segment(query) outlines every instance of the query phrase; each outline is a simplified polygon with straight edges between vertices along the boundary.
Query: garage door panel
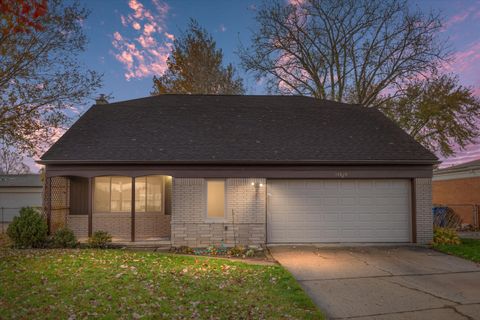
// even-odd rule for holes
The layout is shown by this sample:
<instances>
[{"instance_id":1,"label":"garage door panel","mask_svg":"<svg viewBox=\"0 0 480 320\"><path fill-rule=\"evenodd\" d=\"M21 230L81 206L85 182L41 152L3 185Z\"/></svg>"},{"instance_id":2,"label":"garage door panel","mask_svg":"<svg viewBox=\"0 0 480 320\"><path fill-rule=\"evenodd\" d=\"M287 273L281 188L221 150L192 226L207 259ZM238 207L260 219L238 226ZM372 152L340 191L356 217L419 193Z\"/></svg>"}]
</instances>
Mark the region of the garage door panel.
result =
<instances>
[{"instance_id":1,"label":"garage door panel","mask_svg":"<svg viewBox=\"0 0 480 320\"><path fill-rule=\"evenodd\" d=\"M268 242L408 242L410 238L410 190L409 180L268 180L267 226Z\"/></svg>"}]
</instances>

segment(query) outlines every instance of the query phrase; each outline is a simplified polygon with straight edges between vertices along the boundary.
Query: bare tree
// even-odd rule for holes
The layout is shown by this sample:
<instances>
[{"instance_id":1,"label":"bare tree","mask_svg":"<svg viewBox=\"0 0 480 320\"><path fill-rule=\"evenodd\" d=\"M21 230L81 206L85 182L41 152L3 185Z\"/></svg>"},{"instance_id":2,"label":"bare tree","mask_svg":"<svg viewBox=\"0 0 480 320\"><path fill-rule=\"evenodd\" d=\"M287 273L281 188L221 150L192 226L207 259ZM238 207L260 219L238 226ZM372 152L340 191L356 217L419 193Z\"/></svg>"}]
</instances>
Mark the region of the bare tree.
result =
<instances>
[{"instance_id":1,"label":"bare tree","mask_svg":"<svg viewBox=\"0 0 480 320\"><path fill-rule=\"evenodd\" d=\"M198 22L192 19L187 30L180 38L176 39L170 56L167 61L168 70L162 75L153 79L154 85L152 94L176 93L197 94L244 94L243 80L237 76L235 69L232 64L228 64L225 68L223 65L223 54L222 50L216 48L216 43L210 34L198 24Z\"/></svg>"},{"instance_id":2,"label":"bare tree","mask_svg":"<svg viewBox=\"0 0 480 320\"><path fill-rule=\"evenodd\" d=\"M405 1L389 0L310 0L298 1L294 4L287 4L282 0L265 2L256 17L259 27L253 34L251 47L240 47L239 53L243 66L246 70L253 71L258 79L265 79L270 90L286 94L298 94L339 101L344 101L361 104L365 106L378 106L396 96L383 94L387 89L393 92L407 80L434 72L441 62L449 58L449 51L435 38L442 26L440 17L433 14L424 14L418 11L412 12Z\"/></svg>"},{"instance_id":3,"label":"bare tree","mask_svg":"<svg viewBox=\"0 0 480 320\"><path fill-rule=\"evenodd\" d=\"M20 174L29 173L30 171L29 167L23 162L24 159L22 155L17 152L13 147L6 143L0 143L0 174Z\"/></svg>"},{"instance_id":4,"label":"bare tree","mask_svg":"<svg viewBox=\"0 0 480 320\"><path fill-rule=\"evenodd\" d=\"M26 152L31 155L39 151L38 146L48 142L54 133L67 122L72 114L68 112L71 107L82 102L100 86L101 76L79 64L77 57L85 48L87 40L82 25L89 13L76 2L64 3L60 0L51 0L41 2L46 5L41 13L32 12L35 19L35 26L27 29L22 24L19 31L9 27L11 23L17 23L23 19L11 19L11 13L3 10L0 17L1 30L11 30L0 34L0 137L2 144L6 141L20 153ZM10 6L23 6L31 2L13 1ZM18 8L11 8L15 13Z\"/></svg>"}]
</instances>

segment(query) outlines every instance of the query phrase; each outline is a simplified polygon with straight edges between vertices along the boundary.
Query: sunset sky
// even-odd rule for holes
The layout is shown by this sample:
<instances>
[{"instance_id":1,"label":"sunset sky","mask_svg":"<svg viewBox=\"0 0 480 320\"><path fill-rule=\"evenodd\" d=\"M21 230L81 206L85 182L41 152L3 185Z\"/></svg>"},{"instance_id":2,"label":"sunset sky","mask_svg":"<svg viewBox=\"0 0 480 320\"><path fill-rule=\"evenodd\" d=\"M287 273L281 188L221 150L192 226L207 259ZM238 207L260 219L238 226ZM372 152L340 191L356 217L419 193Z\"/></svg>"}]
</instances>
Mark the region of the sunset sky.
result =
<instances>
[{"instance_id":1,"label":"sunset sky","mask_svg":"<svg viewBox=\"0 0 480 320\"><path fill-rule=\"evenodd\" d=\"M112 102L148 96L152 88L152 76L162 74L166 67L165 62L173 40L187 24L190 17L194 18L211 33L217 42L217 46L223 49L225 62L233 62L246 82L247 94L266 94L265 89L256 83L251 74L245 74L238 65L239 59L235 53L240 42L248 47L251 30L256 27L254 19L256 8L260 6L261 1L245 0L241 1L185 0L172 1L152 0L90 0L82 2L92 12L87 20L83 22L83 26L90 41L86 51L80 58L87 67L104 73L104 87L100 91L113 96ZM445 18L445 28L440 36L448 42L455 53L455 62L445 66L445 71L457 73L460 77L462 84L473 87L480 97L480 0L411 0L410 7L426 11L434 10L441 13ZM465 151L458 153L455 159L447 159L446 164L458 163L480 158L480 143L469 146Z\"/></svg>"}]
</instances>

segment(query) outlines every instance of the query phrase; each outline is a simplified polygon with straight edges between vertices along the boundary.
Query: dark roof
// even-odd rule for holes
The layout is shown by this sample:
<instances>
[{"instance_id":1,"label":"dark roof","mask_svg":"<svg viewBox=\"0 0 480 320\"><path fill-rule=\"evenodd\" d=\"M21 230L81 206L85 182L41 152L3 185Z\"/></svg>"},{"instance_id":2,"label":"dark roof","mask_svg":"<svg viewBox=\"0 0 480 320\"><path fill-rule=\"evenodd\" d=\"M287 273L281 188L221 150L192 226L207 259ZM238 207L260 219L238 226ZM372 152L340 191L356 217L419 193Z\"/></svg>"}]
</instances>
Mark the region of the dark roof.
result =
<instances>
[{"instance_id":1,"label":"dark roof","mask_svg":"<svg viewBox=\"0 0 480 320\"><path fill-rule=\"evenodd\" d=\"M449 173L452 172L467 171L480 168L480 159L476 159L478 160L475 160L460 164L435 170L434 173L437 174Z\"/></svg>"},{"instance_id":2,"label":"dark roof","mask_svg":"<svg viewBox=\"0 0 480 320\"><path fill-rule=\"evenodd\" d=\"M161 95L114 103L92 106L42 157L40 162L139 162L174 163L295 163L303 162L344 163L383 162L435 163L437 158L376 109L299 96L230 96L208 95Z\"/></svg>"},{"instance_id":3,"label":"dark roof","mask_svg":"<svg viewBox=\"0 0 480 320\"><path fill-rule=\"evenodd\" d=\"M16 175L0 175L0 187L42 187L43 185L39 174L20 174Z\"/></svg>"}]
</instances>

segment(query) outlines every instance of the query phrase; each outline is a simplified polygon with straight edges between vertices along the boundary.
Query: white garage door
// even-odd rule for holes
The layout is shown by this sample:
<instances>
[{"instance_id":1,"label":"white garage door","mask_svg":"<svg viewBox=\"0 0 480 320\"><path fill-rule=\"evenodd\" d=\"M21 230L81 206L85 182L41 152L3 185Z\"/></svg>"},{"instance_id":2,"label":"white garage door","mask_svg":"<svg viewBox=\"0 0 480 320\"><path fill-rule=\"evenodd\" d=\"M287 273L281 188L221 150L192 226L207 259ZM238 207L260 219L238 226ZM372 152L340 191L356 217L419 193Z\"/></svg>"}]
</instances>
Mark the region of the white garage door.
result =
<instances>
[{"instance_id":1,"label":"white garage door","mask_svg":"<svg viewBox=\"0 0 480 320\"><path fill-rule=\"evenodd\" d=\"M272 243L331 242L410 242L410 185L409 180L268 180L267 226L268 241Z\"/></svg>"}]
</instances>

